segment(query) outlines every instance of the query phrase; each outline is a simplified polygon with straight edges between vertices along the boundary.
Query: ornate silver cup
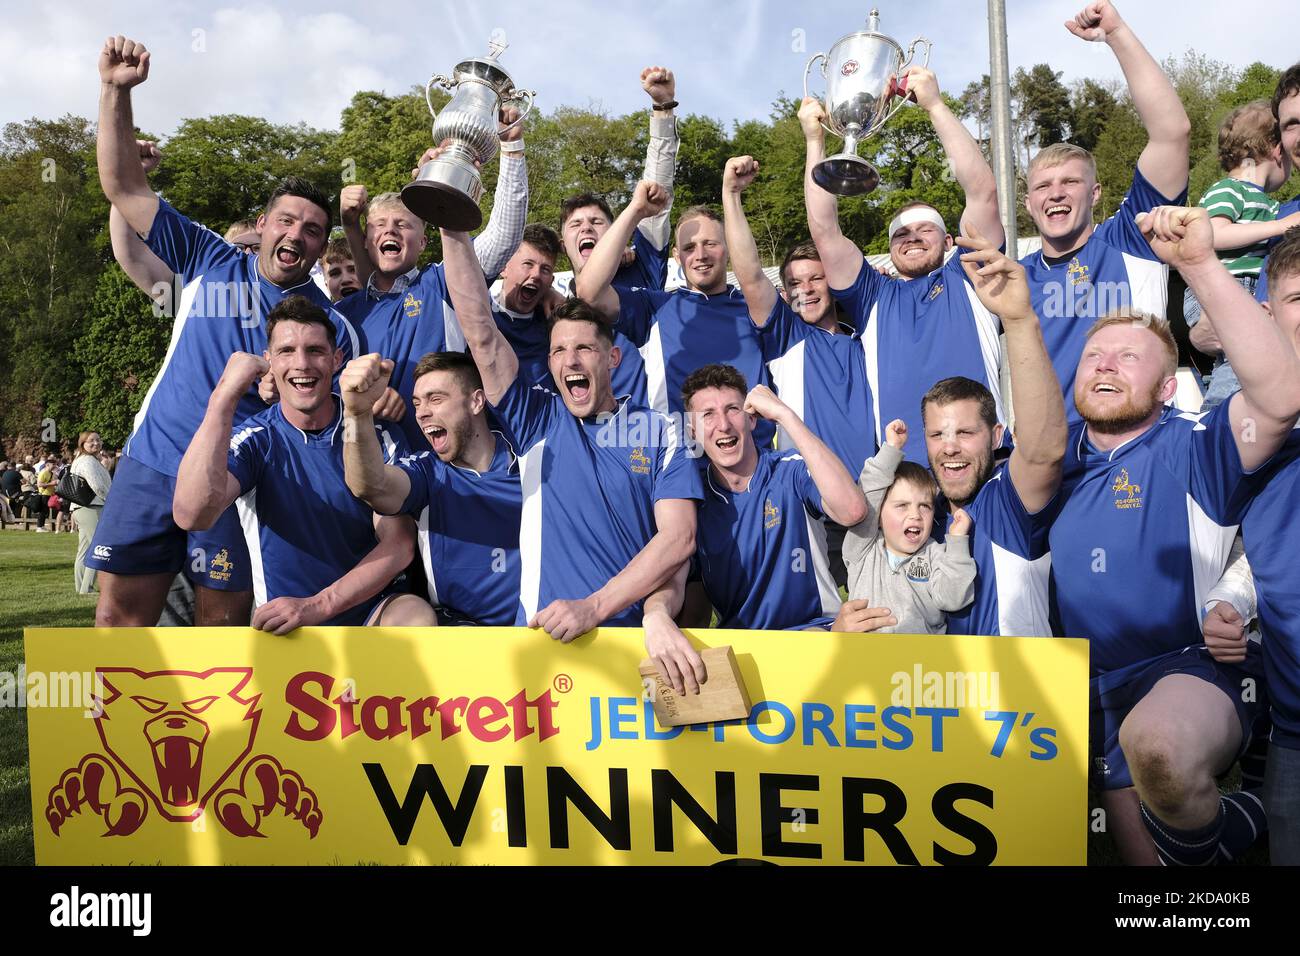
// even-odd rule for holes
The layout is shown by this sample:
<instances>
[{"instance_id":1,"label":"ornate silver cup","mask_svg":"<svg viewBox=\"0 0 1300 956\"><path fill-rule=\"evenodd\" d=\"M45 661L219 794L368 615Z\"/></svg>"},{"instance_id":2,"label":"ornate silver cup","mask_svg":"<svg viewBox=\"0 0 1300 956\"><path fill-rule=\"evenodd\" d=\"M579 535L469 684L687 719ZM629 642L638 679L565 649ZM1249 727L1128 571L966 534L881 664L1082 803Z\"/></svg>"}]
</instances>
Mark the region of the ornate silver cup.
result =
<instances>
[{"instance_id":1,"label":"ornate silver cup","mask_svg":"<svg viewBox=\"0 0 1300 956\"><path fill-rule=\"evenodd\" d=\"M808 77L814 63L822 59L821 73L826 82L826 93L823 105L829 121L822 126L828 131L844 139L843 151L822 161L813 170L813 181L828 191L845 196L869 193L879 185L879 172L856 153L858 143L876 133L906 101L906 80L901 74L911 65L917 45L925 43L925 59L922 65L928 65L931 42L921 36L913 40L906 54L895 40L878 32L879 12L875 8L870 12L866 30L846 35L836 42L829 53L816 53L805 67L804 90L808 97Z\"/></svg>"},{"instance_id":2,"label":"ornate silver cup","mask_svg":"<svg viewBox=\"0 0 1300 956\"><path fill-rule=\"evenodd\" d=\"M444 152L421 167L417 178L402 189L402 200L410 210L431 225L458 231L475 230L483 220L479 204L483 190L479 169L498 151L498 135L522 123L531 111L535 91L516 90L512 78L494 61L505 47L494 46L488 57L469 59L456 65L452 79L440 74L432 77L426 86L426 101L434 118L432 132L434 144L449 144ZM498 115L504 104L526 100L526 106L518 119L502 130L498 130ZM433 107L430 93L434 83L453 93L452 98L439 114Z\"/></svg>"}]
</instances>

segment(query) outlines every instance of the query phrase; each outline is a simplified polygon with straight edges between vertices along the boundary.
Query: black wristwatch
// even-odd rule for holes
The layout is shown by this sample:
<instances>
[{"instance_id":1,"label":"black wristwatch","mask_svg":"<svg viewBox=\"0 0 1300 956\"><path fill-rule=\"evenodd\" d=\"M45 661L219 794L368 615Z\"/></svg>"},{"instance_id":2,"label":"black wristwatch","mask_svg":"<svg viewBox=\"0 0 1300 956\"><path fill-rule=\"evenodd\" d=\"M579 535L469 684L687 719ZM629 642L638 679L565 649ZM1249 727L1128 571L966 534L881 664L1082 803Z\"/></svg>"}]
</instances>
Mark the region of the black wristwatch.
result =
<instances>
[{"instance_id":1,"label":"black wristwatch","mask_svg":"<svg viewBox=\"0 0 1300 956\"><path fill-rule=\"evenodd\" d=\"M671 100L662 104L652 104L652 111L666 111L674 108L680 105L678 101L674 100Z\"/></svg>"}]
</instances>

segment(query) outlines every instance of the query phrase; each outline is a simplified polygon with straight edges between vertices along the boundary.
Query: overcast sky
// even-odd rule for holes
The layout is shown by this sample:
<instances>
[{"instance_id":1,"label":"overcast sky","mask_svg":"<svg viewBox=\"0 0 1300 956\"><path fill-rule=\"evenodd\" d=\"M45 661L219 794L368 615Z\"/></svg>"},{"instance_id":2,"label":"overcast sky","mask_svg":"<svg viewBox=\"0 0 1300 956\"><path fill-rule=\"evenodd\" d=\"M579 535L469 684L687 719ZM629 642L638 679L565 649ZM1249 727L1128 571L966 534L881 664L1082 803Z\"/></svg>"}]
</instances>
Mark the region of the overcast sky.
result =
<instances>
[{"instance_id":1,"label":"overcast sky","mask_svg":"<svg viewBox=\"0 0 1300 956\"><path fill-rule=\"evenodd\" d=\"M663 64L675 69L682 108L728 121L766 117L777 94L800 95L806 58L862 25L871 3L819 0L798 11L792 2L708 0L532 2L393 0L383 3L268 3L205 3L192 0L80 0L70 3L10 2L0 38L0 122L74 114L94 118L97 92L96 57L106 35L119 32L144 42L153 53L150 80L136 94L136 124L164 136L184 117L237 112L335 130L341 110L359 88L401 93L467 56L483 55L494 33L511 44L501 61L521 87L537 89L539 108L598 105L616 114L647 106L637 78L642 65ZM1128 1L1119 7L1157 59L1192 48L1239 67L1257 59L1282 68L1300 56L1293 38L1294 6L1281 0L1260 0L1248 29L1228 30L1222 2L1183 0L1177 3ZM935 42L932 64L945 90L956 93L987 70L989 34L981 0L880 0L883 31L906 45L921 33ZM1061 24L1081 6L1079 0L1007 0L1011 67L1046 61L1070 79L1121 77L1107 47L1074 39Z\"/></svg>"}]
</instances>

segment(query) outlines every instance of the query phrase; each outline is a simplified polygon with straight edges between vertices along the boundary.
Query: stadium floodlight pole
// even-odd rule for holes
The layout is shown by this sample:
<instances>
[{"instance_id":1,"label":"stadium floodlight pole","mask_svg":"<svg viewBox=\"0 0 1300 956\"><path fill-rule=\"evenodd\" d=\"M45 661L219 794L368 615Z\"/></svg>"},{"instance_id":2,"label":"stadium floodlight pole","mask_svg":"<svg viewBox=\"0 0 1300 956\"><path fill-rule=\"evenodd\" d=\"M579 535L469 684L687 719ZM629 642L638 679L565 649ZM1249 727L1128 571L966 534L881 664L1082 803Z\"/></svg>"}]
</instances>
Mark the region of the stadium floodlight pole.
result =
<instances>
[{"instance_id":1,"label":"stadium floodlight pole","mask_svg":"<svg viewBox=\"0 0 1300 956\"><path fill-rule=\"evenodd\" d=\"M1011 117L1005 0L988 0L991 112L991 148L1008 254L1017 259L1017 219L1018 199Z\"/></svg>"}]
</instances>

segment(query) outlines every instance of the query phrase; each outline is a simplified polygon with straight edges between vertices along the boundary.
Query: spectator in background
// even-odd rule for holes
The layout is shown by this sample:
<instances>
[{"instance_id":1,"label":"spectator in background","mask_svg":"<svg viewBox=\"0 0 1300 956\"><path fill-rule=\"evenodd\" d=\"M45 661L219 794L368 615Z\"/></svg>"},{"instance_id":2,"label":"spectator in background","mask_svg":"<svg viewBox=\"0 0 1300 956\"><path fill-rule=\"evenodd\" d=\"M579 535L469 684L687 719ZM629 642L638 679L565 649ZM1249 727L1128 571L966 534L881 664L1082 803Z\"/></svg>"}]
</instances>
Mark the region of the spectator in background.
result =
<instances>
[{"instance_id":1,"label":"spectator in background","mask_svg":"<svg viewBox=\"0 0 1300 956\"><path fill-rule=\"evenodd\" d=\"M49 500L55 491L56 485L53 475L52 456L47 456L35 466L35 497L33 502L37 510L37 532L50 532L50 528L46 526L46 521L50 513Z\"/></svg>"},{"instance_id":2,"label":"spectator in background","mask_svg":"<svg viewBox=\"0 0 1300 956\"><path fill-rule=\"evenodd\" d=\"M330 240L319 262L325 282L327 294L332 302L337 302L360 289L355 263L346 237L338 236Z\"/></svg>"},{"instance_id":3,"label":"spectator in background","mask_svg":"<svg viewBox=\"0 0 1300 956\"><path fill-rule=\"evenodd\" d=\"M16 510L19 506L19 501L21 494L21 477L16 467L9 461L0 462L0 520L7 522L16 522Z\"/></svg>"},{"instance_id":4,"label":"spectator in background","mask_svg":"<svg viewBox=\"0 0 1300 956\"><path fill-rule=\"evenodd\" d=\"M243 252L257 254L260 250L260 244L261 238L256 229L256 219L246 219L234 222L229 226L224 235L225 240Z\"/></svg>"},{"instance_id":5,"label":"spectator in background","mask_svg":"<svg viewBox=\"0 0 1300 956\"><path fill-rule=\"evenodd\" d=\"M104 502L111 486L111 475L99 458L103 448L99 432L85 431L79 434L75 458L71 466L72 473L84 479L95 493L94 499L86 506L69 504L79 533L78 550L74 565L74 584L77 592L81 594L91 593L95 586L96 571L83 566L83 559L90 547Z\"/></svg>"}]
</instances>

